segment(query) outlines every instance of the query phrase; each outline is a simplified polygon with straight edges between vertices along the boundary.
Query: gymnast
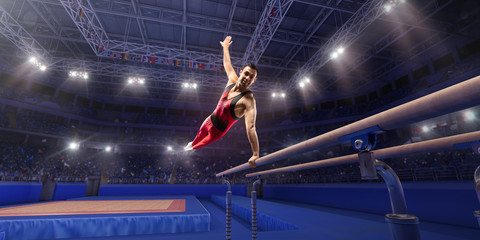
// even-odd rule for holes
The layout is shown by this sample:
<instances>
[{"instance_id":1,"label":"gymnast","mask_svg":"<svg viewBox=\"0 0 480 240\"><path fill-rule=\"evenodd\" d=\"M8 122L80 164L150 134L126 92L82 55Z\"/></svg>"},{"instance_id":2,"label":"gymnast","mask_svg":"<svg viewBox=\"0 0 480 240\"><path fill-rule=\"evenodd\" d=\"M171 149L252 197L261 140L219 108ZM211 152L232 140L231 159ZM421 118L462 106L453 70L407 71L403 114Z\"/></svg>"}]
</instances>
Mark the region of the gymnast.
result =
<instances>
[{"instance_id":1,"label":"gymnast","mask_svg":"<svg viewBox=\"0 0 480 240\"><path fill-rule=\"evenodd\" d=\"M229 47L232 43L231 36L227 36L224 41L219 41L223 49L223 63L228 79L227 84L214 112L206 118L193 141L187 144L184 151L192 151L206 146L222 138L235 122L236 122L245 115L245 121L247 134L253 153L248 162L250 167L256 167L255 161L259 158L259 144L255 126L256 116L256 104L253 94L250 90L250 86L257 80L257 75L258 71L257 66L253 63L246 63L243 67L238 76L232 66L229 51Z\"/></svg>"}]
</instances>

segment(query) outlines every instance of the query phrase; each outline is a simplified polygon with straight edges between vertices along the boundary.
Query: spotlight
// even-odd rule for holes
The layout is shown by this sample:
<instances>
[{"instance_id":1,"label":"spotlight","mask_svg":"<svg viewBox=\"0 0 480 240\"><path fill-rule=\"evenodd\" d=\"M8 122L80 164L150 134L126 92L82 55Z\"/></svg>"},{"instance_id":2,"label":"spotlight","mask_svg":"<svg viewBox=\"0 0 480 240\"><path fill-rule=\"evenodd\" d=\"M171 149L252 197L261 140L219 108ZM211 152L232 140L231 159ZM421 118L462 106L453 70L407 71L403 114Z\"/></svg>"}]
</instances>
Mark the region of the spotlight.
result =
<instances>
[{"instance_id":1,"label":"spotlight","mask_svg":"<svg viewBox=\"0 0 480 240\"><path fill-rule=\"evenodd\" d=\"M182 86L183 88L192 89L196 89L198 87L197 83L183 83Z\"/></svg>"},{"instance_id":2,"label":"spotlight","mask_svg":"<svg viewBox=\"0 0 480 240\"><path fill-rule=\"evenodd\" d=\"M144 78L134 77L130 77L128 80L128 84L136 84L143 85L145 83L145 79Z\"/></svg>"},{"instance_id":3,"label":"spotlight","mask_svg":"<svg viewBox=\"0 0 480 240\"><path fill-rule=\"evenodd\" d=\"M274 93L276 92L272 93L272 97L275 98L276 97L276 93Z\"/></svg>"},{"instance_id":4,"label":"spotlight","mask_svg":"<svg viewBox=\"0 0 480 240\"><path fill-rule=\"evenodd\" d=\"M167 146L167 151L173 151L173 147L171 146Z\"/></svg>"},{"instance_id":5,"label":"spotlight","mask_svg":"<svg viewBox=\"0 0 480 240\"><path fill-rule=\"evenodd\" d=\"M464 113L464 116L466 120L471 121L475 119L475 115L472 111L468 111Z\"/></svg>"},{"instance_id":6,"label":"spotlight","mask_svg":"<svg viewBox=\"0 0 480 240\"><path fill-rule=\"evenodd\" d=\"M390 4L385 4L384 7L385 12L387 12L387 13L391 11L392 7L392 5Z\"/></svg>"},{"instance_id":7,"label":"spotlight","mask_svg":"<svg viewBox=\"0 0 480 240\"><path fill-rule=\"evenodd\" d=\"M29 60L29 62L39 68L42 72L46 71L47 67L46 65L41 62L35 57L31 57Z\"/></svg>"},{"instance_id":8,"label":"spotlight","mask_svg":"<svg viewBox=\"0 0 480 240\"><path fill-rule=\"evenodd\" d=\"M310 79L308 78L304 78L303 80L299 82L299 86L302 88L303 88L308 84L310 83Z\"/></svg>"},{"instance_id":9,"label":"spotlight","mask_svg":"<svg viewBox=\"0 0 480 240\"><path fill-rule=\"evenodd\" d=\"M79 144L75 142L71 142L69 145L69 148L72 150L77 150L79 148Z\"/></svg>"},{"instance_id":10,"label":"spotlight","mask_svg":"<svg viewBox=\"0 0 480 240\"><path fill-rule=\"evenodd\" d=\"M284 98L286 97L286 94L285 93L281 93L281 97Z\"/></svg>"},{"instance_id":11,"label":"spotlight","mask_svg":"<svg viewBox=\"0 0 480 240\"><path fill-rule=\"evenodd\" d=\"M110 152L112 150L111 146L106 146L105 149L106 152Z\"/></svg>"},{"instance_id":12,"label":"spotlight","mask_svg":"<svg viewBox=\"0 0 480 240\"><path fill-rule=\"evenodd\" d=\"M423 132L429 132L430 129L426 126L423 126L422 129Z\"/></svg>"},{"instance_id":13,"label":"spotlight","mask_svg":"<svg viewBox=\"0 0 480 240\"><path fill-rule=\"evenodd\" d=\"M330 54L331 59L335 59L341 55L342 54L343 54L345 49L342 47L338 47L337 49Z\"/></svg>"},{"instance_id":14,"label":"spotlight","mask_svg":"<svg viewBox=\"0 0 480 240\"><path fill-rule=\"evenodd\" d=\"M74 71L70 71L69 73L69 77L74 78L81 78L85 80L88 79L88 73L86 72Z\"/></svg>"}]
</instances>

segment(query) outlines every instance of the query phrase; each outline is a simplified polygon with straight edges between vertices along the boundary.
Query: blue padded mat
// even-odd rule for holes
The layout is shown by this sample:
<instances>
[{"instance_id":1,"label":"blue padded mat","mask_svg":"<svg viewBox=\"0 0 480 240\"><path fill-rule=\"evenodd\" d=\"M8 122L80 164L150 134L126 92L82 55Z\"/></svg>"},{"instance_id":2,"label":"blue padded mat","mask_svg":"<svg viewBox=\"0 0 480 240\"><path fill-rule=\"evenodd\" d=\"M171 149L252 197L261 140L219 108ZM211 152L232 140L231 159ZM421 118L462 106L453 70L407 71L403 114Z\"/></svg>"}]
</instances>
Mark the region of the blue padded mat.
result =
<instances>
[{"instance_id":1,"label":"blue padded mat","mask_svg":"<svg viewBox=\"0 0 480 240\"><path fill-rule=\"evenodd\" d=\"M210 230L210 214L196 198L192 196L151 196L147 197L96 197L73 199L69 199L73 201L78 200L123 200L166 199L185 199L186 207L185 212L138 213L120 214L65 215L61 216L54 216L0 217L0 232L5 232L5 240L16 239L48 239L82 237L97 237L138 235L168 233L191 232L201 232Z\"/></svg>"}]
</instances>

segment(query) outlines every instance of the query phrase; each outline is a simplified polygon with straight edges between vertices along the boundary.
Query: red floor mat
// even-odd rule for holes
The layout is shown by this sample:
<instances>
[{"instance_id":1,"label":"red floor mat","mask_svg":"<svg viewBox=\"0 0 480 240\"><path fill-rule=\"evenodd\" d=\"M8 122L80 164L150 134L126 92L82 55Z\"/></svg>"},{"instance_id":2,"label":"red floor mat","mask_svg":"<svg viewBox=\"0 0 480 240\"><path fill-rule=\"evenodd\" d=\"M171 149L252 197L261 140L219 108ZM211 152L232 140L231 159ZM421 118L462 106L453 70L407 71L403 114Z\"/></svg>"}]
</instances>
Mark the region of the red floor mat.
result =
<instances>
[{"instance_id":1,"label":"red floor mat","mask_svg":"<svg viewBox=\"0 0 480 240\"><path fill-rule=\"evenodd\" d=\"M105 214L143 213L172 212L185 212L185 199L162 199L160 200L108 200L86 201L61 201L28 205L3 208L0 209L0 217L29 216L65 215Z\"/></svg>"}]
</instances>

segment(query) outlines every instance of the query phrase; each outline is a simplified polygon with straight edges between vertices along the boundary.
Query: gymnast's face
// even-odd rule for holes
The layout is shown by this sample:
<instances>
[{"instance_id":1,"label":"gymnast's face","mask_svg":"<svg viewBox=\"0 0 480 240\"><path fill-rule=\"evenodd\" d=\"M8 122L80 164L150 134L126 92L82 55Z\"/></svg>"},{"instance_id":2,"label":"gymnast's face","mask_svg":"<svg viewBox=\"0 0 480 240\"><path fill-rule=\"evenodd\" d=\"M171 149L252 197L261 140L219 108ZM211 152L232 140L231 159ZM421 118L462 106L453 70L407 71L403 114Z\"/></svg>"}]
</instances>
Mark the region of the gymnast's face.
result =
<instances>
[{"instance_id":1,"label":"gymnast's face","mask_svg":"<svg viewBox=\"0 0 480 240\"><path fill-rule=\"evenodd\" d=\"M247 66L247 67L240 71L240 75L238 79L237 84L242 87L247 88L249 87L256 81L257 71Z\"/></svg>"}]
</instances>

